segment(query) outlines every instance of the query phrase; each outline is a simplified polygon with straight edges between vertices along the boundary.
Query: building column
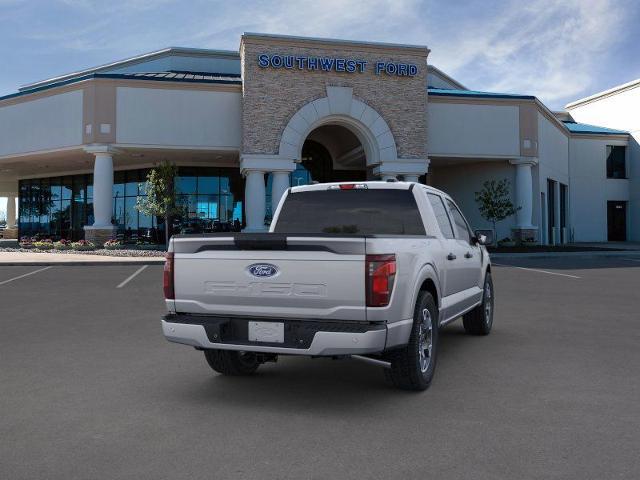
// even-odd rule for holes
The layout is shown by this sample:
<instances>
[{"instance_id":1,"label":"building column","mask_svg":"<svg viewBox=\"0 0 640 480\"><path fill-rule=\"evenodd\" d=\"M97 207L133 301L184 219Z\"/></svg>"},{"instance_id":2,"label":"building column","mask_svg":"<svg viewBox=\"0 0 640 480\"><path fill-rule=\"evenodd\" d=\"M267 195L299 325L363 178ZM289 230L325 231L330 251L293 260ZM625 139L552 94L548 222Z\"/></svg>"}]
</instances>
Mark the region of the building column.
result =
<instances>
[{"instance_id":1,"label":"building column","mask_svg":"<svg viewBox=\"0 0 640 480\"><path fill-rule=\"evenodd\" d=\"M1 238L7 240L18 240L18 229L16 223L16 195L8 195L7 198L6 225L6 229L1 231Z\"/></svg>"},{"instance_id":2,"label":"building column","mask_svg":"<svg viewBox=\"0 0 640 480\"><path fill-rule=\"evenodd\" d=\"M289 186L289 173L295 169L294 159L270 154L241 154L240 167L242 175L246 177L245 190L245 208L246 224L245 231L256 232L269 230L265 225L266 201L265 172L273 172L272 185L272 206L275 208L282 195Z\"/></svg>"},{"instance_id":3,"label":"building column","mask_svg":"<svg viewBox=\"0 0 640 480\"><path fill-rule=\"evenodd\" d=\"M93 190L93 199L94 221L93 225L84 226L86 240L91 241L97 245L101 245L108 240L114 237L117 228L112 225L113 207L113 159L114 149L108 146L91 146L85 148L85 151L94 155Z\"/></svg>"},{"instance_id":4,"label":"building column","mask_svg":"<svg viewBox=\"0 0 640 480\"><path fill-rule=\"evenodd\" d=\"M516 167L515 194L516 202L515 207L519 208L516 213L516 226L513 230L514 237L518 240L535 240L537 236L537 227L532 224L533 206L533 183L532 166L537 164L537 158L531 157L523 157L509 162Z\"/></svg>"},{"instance_id":5,"label":"building column","mask_svg":"<svg viewBox=\"0 0 640 480\"><path fill-rule=\"evenodd\" d=\"M279 202L286 191L290 186L289 171L275 171L271 173L273 174L272 181L271 197L272 205L272 210L274 214Z\"/></svg>"},{"instance_id":6,"label":"building column","mask_svg":"<svg viewBox=\"0 0 640 480\"><path fill-rule=\"evenodd\" d=\"M374 167L373 172L374 175L379 176L382 181L386 181L390 179L396 179L400 176L404 181L411 182L417 182L420 175L427 174L430 162L429 159L396 159L386 161Z\"/></svg>"},{"instance_id":7,"label":"building column","mask_svg":"<svg viewBox=\"0 0 640 480\"><path fill-rule=\"evenodd\" d=\"M17 227L16 222L17 217L16 204L16 197L9 195L7 198L7 212L6 225L7 229L13 229Z\"/></svg>"},{"instance_id":8,"label":"building column","mask_svg":"<svg viewBox=\"0 0 640 480\"><path fill-rule=\"evenodd\" d=\"M246 225L245 231L262 231L266 230L264 219L265 221L266 205L265 172L260 170L249 170L245 172L246 179L245 194L245 203Z\"/></svg>"},{"instance_id":9,"label":"building column","mask_svg":"<svg viewBox=\"0 0 640 480\"><path fill-rule=\"evenodd\" d=\"M404 174L403 179L405 182L416 182L416 184L419 180L419 176L417 175L405 175Z\"/></svg>"}]
</instances>

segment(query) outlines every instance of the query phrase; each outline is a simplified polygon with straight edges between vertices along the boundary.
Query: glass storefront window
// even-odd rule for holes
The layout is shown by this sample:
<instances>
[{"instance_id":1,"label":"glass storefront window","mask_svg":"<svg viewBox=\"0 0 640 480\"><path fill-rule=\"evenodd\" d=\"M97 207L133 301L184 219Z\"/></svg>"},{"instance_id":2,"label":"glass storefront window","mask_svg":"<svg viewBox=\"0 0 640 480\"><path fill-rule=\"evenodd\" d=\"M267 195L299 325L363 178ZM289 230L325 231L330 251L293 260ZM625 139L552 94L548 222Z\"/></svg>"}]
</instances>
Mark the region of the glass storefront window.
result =
<instances>
[{"instance_id":1,"label":"glass storefront window","mask_svg":"<svg viewBox=\"0 0 640 480\"><path fill-rule=\"evenodd\" d=\"M61 238L77 240L84 237L83 226L93 224L93 176L89 174L20 181L20 208L19 227L21 236L39 236L56 240ZM204 232L240 230L242 226L243 210L244 182L237 168L180 168L175 187L182 193L177 204L183 207L184 214L172 220L172 232ZM114 171L113 204L113 222L117 229L117 238L129 242L164 242L163 219L142 214L135 208L139 197L145 195L145 181L149 170Z\"/></svg>"},{"instance_id":2,"label":"glass storefront window","mask_svg":"<svg viewBox=\"0 0 640 480\"><path fill-rule=\"evenodd\" d=\"M195 194L197 191L197 177L193 176L177 176L175 182L176 192L180 194Z\"/></svg>"}]
</instances>

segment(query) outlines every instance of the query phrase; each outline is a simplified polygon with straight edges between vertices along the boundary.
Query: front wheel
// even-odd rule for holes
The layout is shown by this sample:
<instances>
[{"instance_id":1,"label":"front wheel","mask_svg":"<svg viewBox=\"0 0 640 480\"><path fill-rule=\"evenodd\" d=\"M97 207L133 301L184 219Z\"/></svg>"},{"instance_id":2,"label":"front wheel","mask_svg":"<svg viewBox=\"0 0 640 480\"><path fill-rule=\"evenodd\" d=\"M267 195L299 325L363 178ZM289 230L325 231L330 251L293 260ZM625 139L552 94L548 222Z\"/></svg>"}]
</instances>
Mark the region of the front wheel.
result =
<instances>
[{"instance_id":1,"label":"front wheel","mask_svg":"<svg viewBox=\"0 0 640 480\"><path fill-rule=\"evenodd\" d=\"M391 368L385 371L386 377L397 387L402 389L419 391L427 389L430 385L435 371L438 347L438 311L433 296L428 292L421 292L415 307L413 326L408 344L404 348L388 352L387 357L391 364Z\"/></svg>"},{"instance_id":2,"label":"front wheel","mask_svg":"<svg viewBox=\"0 0 640 480\"><path fill-rule=\"evenodd\" d=\"M485 278L483 289L483 296L481 304L463 316L463 324L466 332L475 335L488 335L492 328L494 308L494 292L491 273L487 271Z\"/></svg>"},{"instance_id":3,"label":"front wheel","mask_svg":"<svg viewBox=\"0 0 640 480\"><path fill-rule=\"evenodd\" d=\"M254 352L248 352L224 350L209 349L204 351L205 358L209 366L215 371L223 375L238 376L244 376L253 374L257 369L261 363Z\"/></svg>"}]
</instances>

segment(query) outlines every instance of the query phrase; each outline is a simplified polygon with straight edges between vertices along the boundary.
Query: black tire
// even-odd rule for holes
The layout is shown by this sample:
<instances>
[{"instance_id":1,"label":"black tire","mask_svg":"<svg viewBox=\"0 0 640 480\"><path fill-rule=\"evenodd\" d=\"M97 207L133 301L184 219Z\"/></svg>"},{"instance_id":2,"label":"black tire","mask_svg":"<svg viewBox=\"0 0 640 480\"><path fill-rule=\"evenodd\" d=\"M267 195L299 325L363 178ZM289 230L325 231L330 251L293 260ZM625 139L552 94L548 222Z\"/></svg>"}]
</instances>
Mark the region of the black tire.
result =
<instances>
[{"instance_id":1,"label":"black tire","mask_svg":"<svg viewBox=\"0 0 640 480\"><path fill-rule=\"evenodd\" d=\"M469 334L476 335L488 335L491 330L493 322L494 304L494 291L491 273L487 271L485 278L483 289L483 296L482 303L472 310L463 316L463 323L465 331Z\"/></svg>"},{"instance_id":2,"label":"black tire","mask_svg":"<svg viewBox=\"0 0 640 480\"><path fill-rule=\"evenodd\" d=\"M416 303L413 326L408 344L403 348L389 352L386 356L391 363L391 368L385 370L385 376L393 385L401 389L419 391L427 389L430 385L434 375L436 365L438 348L438 310L433 296L428 292L421 292ZM427 344L421 341L421 336L427 341L423 334L428 331L427 322L430 323L430 343L431 347L428 353L423 347ZM421 349L426 356L421 356ZM425 310L428 314L428 318L425 317Z\"/></svg>"},{"instance_id":3,"label":"black tire","mask_svg":"<svg viewBox=\"0 0 640 480\"><path fill-rule=\"evenodd\" d=\"M223 350L210 349L204 351L205 358L209 366L215 371L223 375L238 376L244 376L253 374L258 368L260 364L255 353Z\"/></svg>"}]
</instances>

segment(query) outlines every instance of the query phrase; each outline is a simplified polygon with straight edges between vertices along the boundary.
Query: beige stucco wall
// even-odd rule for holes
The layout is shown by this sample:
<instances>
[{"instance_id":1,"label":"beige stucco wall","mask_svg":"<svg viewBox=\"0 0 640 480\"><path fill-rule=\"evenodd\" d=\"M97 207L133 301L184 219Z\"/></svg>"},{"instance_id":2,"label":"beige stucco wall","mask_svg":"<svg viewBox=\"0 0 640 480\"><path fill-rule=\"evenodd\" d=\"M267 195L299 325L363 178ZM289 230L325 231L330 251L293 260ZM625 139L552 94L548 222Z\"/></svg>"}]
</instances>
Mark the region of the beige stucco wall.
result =
<instances>
[{"instance_id":1,"label":"beige stucco wall","mask_svg":"<svg viewBox=\"0 0 640 480\"><path fill-rule=\"evenodd\" d=\"M238 150L240 146L241 116L241 100L239 91L216 91L208 90L117 87L116 103L117 107L117 144L153 145L158 146L177 146L220 149Z\"/></svg>"},{"instance_id":2,"label":"beige stucco wall","mask_svg":"<svg viewBox=\"0 0 640 480\"><path fill-rule=\"evenodd\" d=\"M438 99L430 101L428 116L429 127L428 136L429 153L433 156L471 156L478 155L490 157L508 157L515 158L520 156L519 109L518 105L496 105L490 104L447 102Z\"/></svg>"},{"instance_id":3,"label":"beige stucco wall","mask_svg":"<svg viewBox=\"0 0 640 480\"><path fill-rule=\"evenodd\" d=\"M335 44L288 38L279 41L266 37L244 36L241 46L241 55L243 78L242 151L246 154L277 154L282 133L291 117L307 103L327 96L326 86L341 86L353 88L353 97L364 102L379 113L388 124L395 140L399 158L426 159L426 121L427 49L395 47L376 48L370 45L346 42ZM362 73L349 73L288 69L261 68L258 64L258 55L262 53L303 56L321 56L364 60L368 62L366 71ZM381 61L416 64L419 72L413 77L389 76L385 74L375 75L374 68L376 61Z\"/></svg>"},{"instance_id":4,"label":"beige stucco wall","mask_svg":"<svg viewBox=\"0 0 640 480\"><path fill-rule=\"evenodd\" d=\"M0 156L25 153L43 150L62 148L82 144L83 96L81 89L44 97L22 101L18 103L0 106Z\"/></svg>"}]
</instances>

